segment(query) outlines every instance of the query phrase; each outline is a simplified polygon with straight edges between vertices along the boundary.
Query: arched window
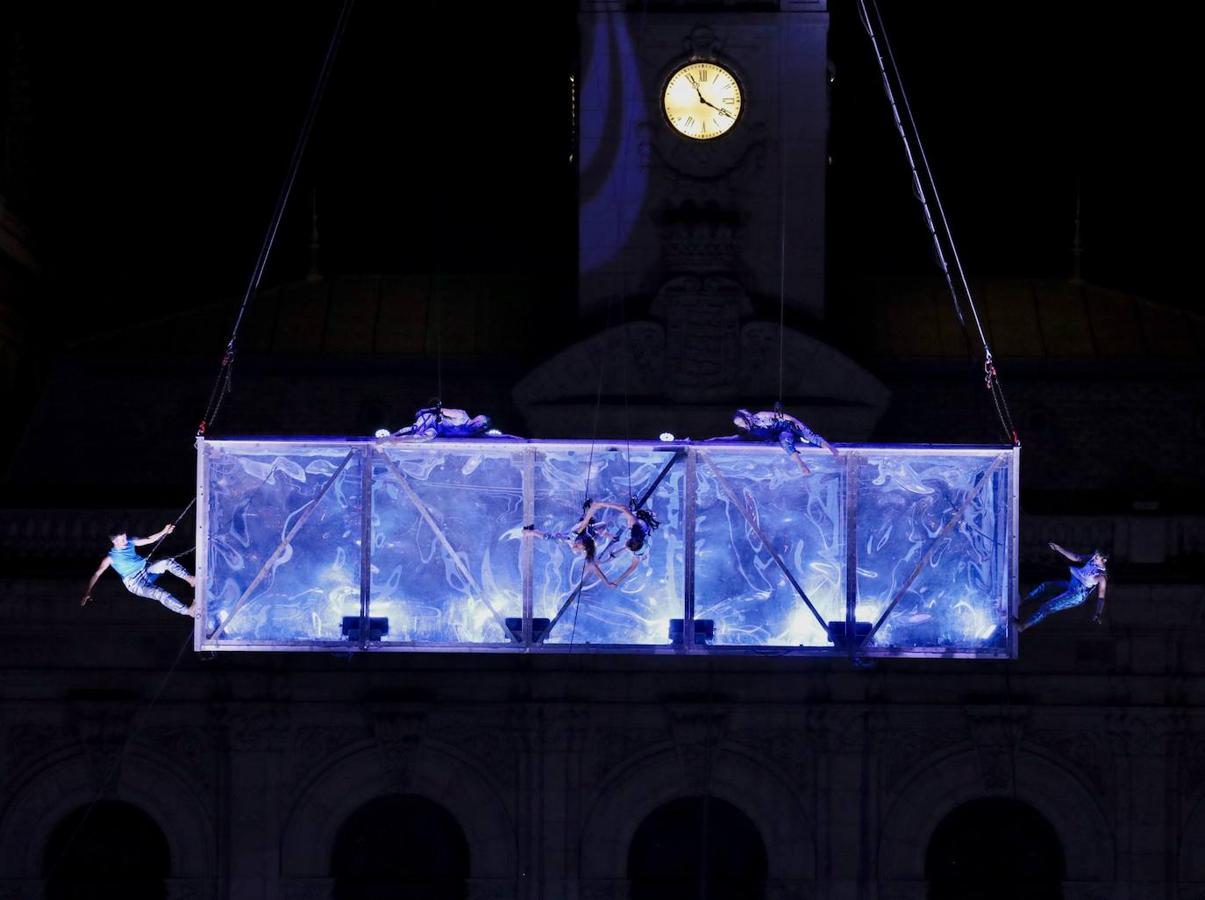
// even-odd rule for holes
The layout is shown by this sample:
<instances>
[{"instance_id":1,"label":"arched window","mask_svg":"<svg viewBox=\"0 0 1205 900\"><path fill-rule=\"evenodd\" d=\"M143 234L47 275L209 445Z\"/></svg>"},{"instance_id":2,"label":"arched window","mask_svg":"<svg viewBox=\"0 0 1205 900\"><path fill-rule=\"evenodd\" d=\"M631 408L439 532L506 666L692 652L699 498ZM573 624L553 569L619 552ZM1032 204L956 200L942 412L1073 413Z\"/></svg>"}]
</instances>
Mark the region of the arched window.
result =
<instances>
[{"instance_id":1,"label":"arched window","mask_svg":"<svg viewBox=\"0 0 1205 900\"><path fill-rule=\"evenodd\" d=\"M1043 816L1027 804L1010 798L995 797L970 801L952 811L935 829L926 855L926 874L929 884L928 900L1061 900L1065 865L1062 845L1054 828Z\"/></svg>"},{"instance_id":2,"label":"arched window","mask_svg":"<svg viewBox=\"0 0 1205 900\"><path fill-rule=\"evenodd\" d=\"M165 880L170 874L170 850L164 834L150 816L137 807L121 801L103 800L70 813L54 828L47 842L43 864L47 900L106 900L115 896L132 900L165 900L167 893Z\"/></svg>"},{"instance_id":3,"label":"arched window","mask_svg":"<svg viewBox=\"0 0 1205 900\"><path fill-rule=\"evenodd\" d=\"M464 833L455 818L439 804L417 795L389 795L369 802L351 814L339 829L335 839L332 860L335 900L385 900L389 898L404 898L416 900L464 900L467 894L466 882L469 872L469 849Z\"/></svg>"},{"instance_id":4,"label":"arched window","mask_svg":"<svg viewBox=\"0 0 1205 900\"><path fill-rule=\"evenodd\" d=\"M628 870L632 900L756 900L764 896L768 867L766 849L757 828L743 812L724 800L705 797L688 797L670 801L652 812L637 829L629 849Z\"/></svg>"}]
</instances>

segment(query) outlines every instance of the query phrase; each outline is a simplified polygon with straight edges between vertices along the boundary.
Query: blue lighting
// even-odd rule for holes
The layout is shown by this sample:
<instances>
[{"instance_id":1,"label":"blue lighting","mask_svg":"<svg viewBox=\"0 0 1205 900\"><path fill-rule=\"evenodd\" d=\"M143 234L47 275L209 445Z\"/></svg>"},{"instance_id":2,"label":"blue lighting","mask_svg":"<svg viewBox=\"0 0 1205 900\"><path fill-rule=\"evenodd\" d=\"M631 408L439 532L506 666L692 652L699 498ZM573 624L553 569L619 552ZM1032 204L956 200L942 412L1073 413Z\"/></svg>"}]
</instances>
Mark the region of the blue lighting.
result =
<instances>
[{"instance_id":1,"label":"blue lighting","mask_svg":"<svg viewBox=\"0 0 1205 900\"><path fill-rule=\"evenodd\" d=\"M364 598L372 621L387 620L387 629L369 637L372 649L723 652L847 653L846 622L856 621L853 650L866 655L1008 656L1012 649L1016 554L1017 451L1010 448L840 446L837 457L819 448L802 448L810 475L776 444L642 441L609 446L587 442L466 439L411 442L309 440L199 441L198 599L205 613L197 622L197 649L349 649L348 621L359 628ZM595 515L591 532L594 564L612 581L631 571L618 588L608 588L567 533L580 518L587 484L591 499L613 503ZM632 555L629 498L659 523ZM669 638L693 609L695 640L685 647Z\"/></svg>"}]
</instances>

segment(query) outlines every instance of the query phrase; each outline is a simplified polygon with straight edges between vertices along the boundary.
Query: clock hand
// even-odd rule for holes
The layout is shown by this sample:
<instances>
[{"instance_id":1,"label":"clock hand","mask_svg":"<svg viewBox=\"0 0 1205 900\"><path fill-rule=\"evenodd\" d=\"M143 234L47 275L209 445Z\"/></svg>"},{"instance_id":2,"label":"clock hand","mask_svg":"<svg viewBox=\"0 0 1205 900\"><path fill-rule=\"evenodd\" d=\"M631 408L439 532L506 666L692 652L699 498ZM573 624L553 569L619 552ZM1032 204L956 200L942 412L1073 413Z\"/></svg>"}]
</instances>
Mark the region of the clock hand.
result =
<instances>
[{"instance_id":1,"label":"clock hand","mask_svg":"<svg viewBox=\"0 0 1205 900\"><path fill-rule=\"evenodd\" d=\"M704 98L700 91L700 100L705 104L718 112L731 118L734 116L727 110L713 104Z\"/></svg>"},{"instance_id":2,"label":"clock hand","mask_svg":"<svg viewBox=\"0 0 1205 900\"><path fill-rule=\"evenodd\" d=\"M696 79L691 75L687 74L687 78L691 84L695 89L700 101L706 105L711 105L704 97Z\"/></svg>"}]
</instances>

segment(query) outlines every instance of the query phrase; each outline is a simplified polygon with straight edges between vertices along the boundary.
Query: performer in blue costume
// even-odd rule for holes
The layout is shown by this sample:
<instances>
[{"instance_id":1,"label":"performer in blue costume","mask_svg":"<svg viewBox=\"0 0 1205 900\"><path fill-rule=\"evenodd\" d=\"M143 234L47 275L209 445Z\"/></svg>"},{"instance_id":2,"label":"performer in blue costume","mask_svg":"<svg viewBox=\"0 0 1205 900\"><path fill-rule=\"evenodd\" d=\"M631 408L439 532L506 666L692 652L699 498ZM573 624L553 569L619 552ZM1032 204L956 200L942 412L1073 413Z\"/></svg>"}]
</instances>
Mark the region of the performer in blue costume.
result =
<instances>
[{"instance_id":1,"label":"performer in blue costume","mask_svg":"<svg viewBox=\"0 0 1205 900\"><path fill-rule=\"evenodd\" d=\"M626 541L613 543L607 555L607 560L613 559L625 550L631 554L632 558L627 569L615 583L620 583L628 577L648 554L647 542L650 535L660 524L651 510L636 508L635 499L626 507L617 503L605 501L595 501L590 504L589 510L608 509L616 511L623 517L628 529L628 537Z\"/></svg>"},{"instance_id":2,"label":"performer in blue costume","mask_svg":"<svg viewBox=\"0 0 1205 900\"><path fill-rule=\"evenodd\" d=\"M1018 625L1018 632L1025 631L1051 614L1082 605L1095 590L1097 594L1097 603L1092 619L1093 623L1100 623L1104 605L1107 585L1107 556L1097 549L1090 555L1073 554L1052 541L1049 547L1078 565L1070 567L1071 579L1064 581L1058 580L1043 582L1026 597L1027 602L1054 592L1058 594L1044 603L1027 619Z\"/></svg>"},{"instance_id":3,"label":"performer in blue costume","mask_svg":"<svg viewBox=\"0 0 1205 900\"><path fill-rule=\"evenodd\" d=\"M801 445L809 445L826 449L836 457L838 451L800 420L777 408L772 411L761 411L753 413L745 409L739 409L733 419L740 431L740 437L760 441L775 441L795 460L804 476L810 475L811 471L798 452Z\"/></svg>"},{"instance_id":4,"label":"performer in blue costume","mask_svg":"<svg viewBox=\"0 0 1205 900\"><path fill-rule=\"evenodd\" d=\"M453 437L474 437L490 435L492 421L488 416L482 415L471 417L463 410L443 407L438 403L434 406L419 410L414 424L403 428L393 433L391 437L418 440ZM499 432L494 432L493 436L497 436Z\"/></svg>"},{"instance_id":5,"label":"performer in blue costume","mask_svg":"<svg viewBox=\"0 0 1205 900\"><path fill-rule=\"evenodd\" d=\"M91 593L97 581L106 570L111 568L118 574L127 590L138 596L155 600L175 613L193 617L197 616L197 605L187 606L155 582L164 572L169 572L195 587L195 578L174 559L169 558L150 563L136 551L136 547L155 543L174 531L174 526L169 524L159 532L148 537L132 538L123 532L110 535L112 547L91 577L80 605L85 606L92 598Z\"/></svg>"},{"instance_id":6,"label":"performer in blue costume","mask_svg":"<svg viewBox=\"0 0 1205 900\"><path fill-rule=\"evenodd\" d=\"M534 525L525 526L523 532L533 537L567 542L574 553L586 556L585 572L592 574L611 588L616 588L633 573L646 552L648 534L660 524L650 511L637 511L613 502L587 500L583 505L583 516L568 533L544 532L535 529ZM597 561L598 542L616 537L604 523L594 521L595 514L602 509L612 509L621 513L624 517L629 529L628 540L611 550L605 558L608 562L619 552L626 548L633 556L628 568L614 581L608 578Z\"/></svg>"}]
</instances>

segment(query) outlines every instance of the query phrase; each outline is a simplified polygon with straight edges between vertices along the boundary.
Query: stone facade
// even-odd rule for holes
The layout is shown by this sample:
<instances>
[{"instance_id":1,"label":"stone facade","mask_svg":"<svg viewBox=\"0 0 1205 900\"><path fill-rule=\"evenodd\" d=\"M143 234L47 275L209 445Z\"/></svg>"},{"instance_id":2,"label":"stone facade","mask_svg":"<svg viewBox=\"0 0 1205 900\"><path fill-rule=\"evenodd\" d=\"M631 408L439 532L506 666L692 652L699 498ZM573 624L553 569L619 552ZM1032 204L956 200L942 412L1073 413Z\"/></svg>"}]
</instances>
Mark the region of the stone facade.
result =
<instances>
[{"instance_id":1,"label":"stone facade","mask_svg":"<svg viewBox=\"0 0 1205 900\"><path fill-rule=\"evenodd\" d=\"M888 660L869 670L809 659L398 656L340 659L324 654L175 656L184 623L108 584L97 605L79 611L72 583L5 579L0 628L5 658L0 736L0 897L40 897L48 837L63 817L101 797L123 800L148 813L168 839L172 898L318 898L332 895L331 850L341 824L373 798L398 793L430 797L456 818L470 849L470 898L626 898L628 855L637 826L673 798L703 795L728 801L752 820L767 850L767 898L925 897L925 853L937 824L961 804L981 797L1012 797L1033 807L1058 833L1067 865L1064 896L1079 898L1194 896L1205 894L1205 716L1201 686L1191 678L1205 633L1205 591L1120 584L1110 591L1109 627L1094 630L1069 613L1024 636L1018 663ZM1132 663L1095 672L1075 661L1085 645L1100 644Z\"/></svg>"}]
</instances>

